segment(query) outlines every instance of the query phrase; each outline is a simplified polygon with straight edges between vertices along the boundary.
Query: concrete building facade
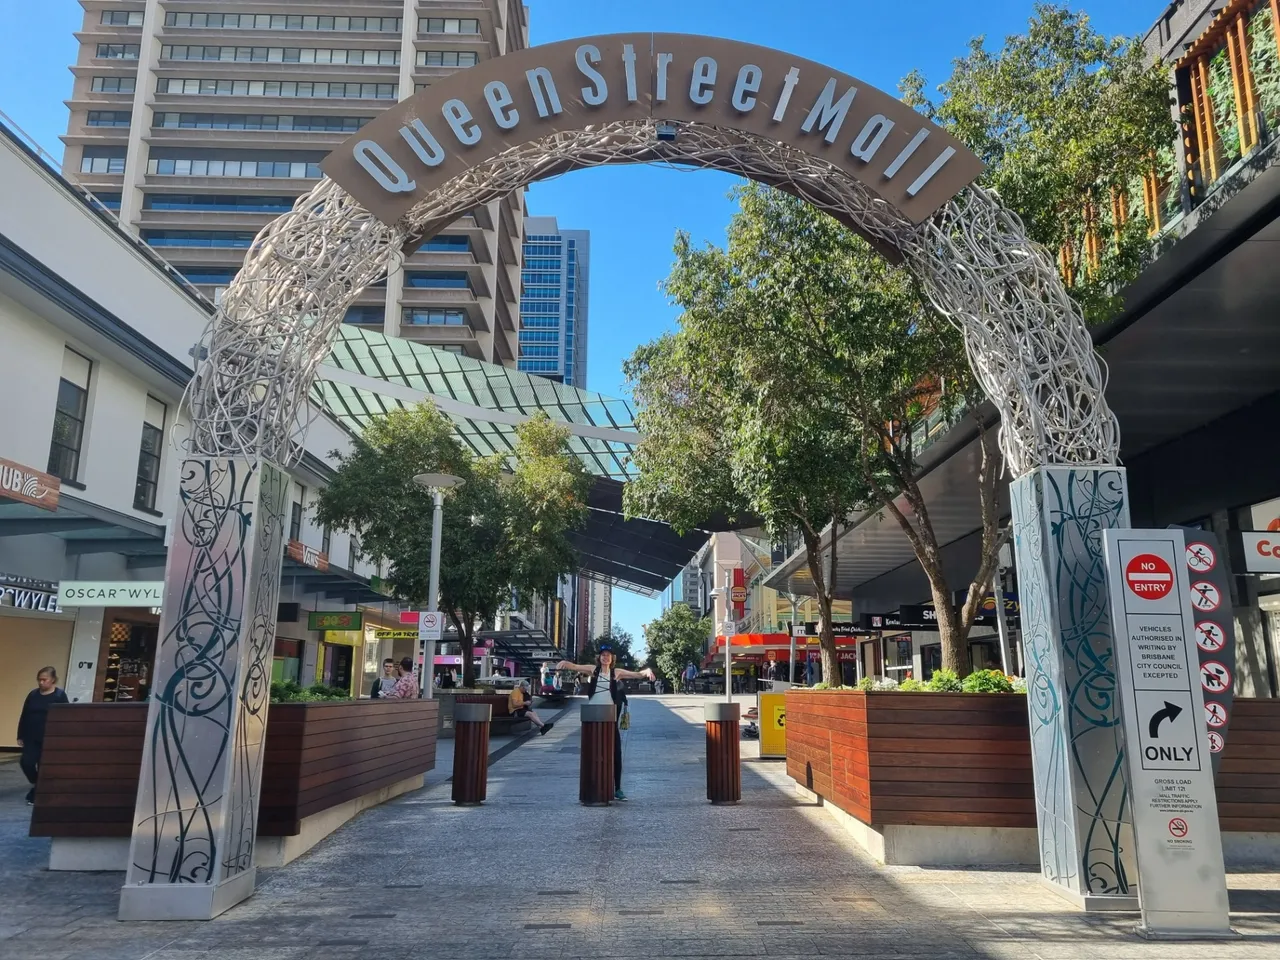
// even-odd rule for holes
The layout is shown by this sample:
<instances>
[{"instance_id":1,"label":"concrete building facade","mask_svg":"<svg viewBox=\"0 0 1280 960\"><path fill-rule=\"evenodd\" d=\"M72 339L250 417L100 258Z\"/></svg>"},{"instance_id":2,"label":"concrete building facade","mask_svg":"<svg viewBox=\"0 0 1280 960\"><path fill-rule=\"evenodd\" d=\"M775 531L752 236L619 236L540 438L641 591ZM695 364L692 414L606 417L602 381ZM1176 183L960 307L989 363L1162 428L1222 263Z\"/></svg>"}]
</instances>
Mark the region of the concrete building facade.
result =
<instances>
[{"instance_id":1,"label":"concrete building facade","mask_svg":"<svg viewBox=\"0 0 1280 960\"><path fill-rule=\"evenodd\" d=\"M268 3L228 0L200 4L170 0L82 0L85 14L74 78L63 168L118 215L123 226L155 248L213 300L230 281L259 230L309 190L320 177L319 163L329 151L387 107L459 69L527 46L527 11L518 0L360 0L341 4L324 0ZM474 209L415 252L384 281L361 294L346 320L487 361L514 364L524 210L522 191Z\"/></svg>"}]
</instances>

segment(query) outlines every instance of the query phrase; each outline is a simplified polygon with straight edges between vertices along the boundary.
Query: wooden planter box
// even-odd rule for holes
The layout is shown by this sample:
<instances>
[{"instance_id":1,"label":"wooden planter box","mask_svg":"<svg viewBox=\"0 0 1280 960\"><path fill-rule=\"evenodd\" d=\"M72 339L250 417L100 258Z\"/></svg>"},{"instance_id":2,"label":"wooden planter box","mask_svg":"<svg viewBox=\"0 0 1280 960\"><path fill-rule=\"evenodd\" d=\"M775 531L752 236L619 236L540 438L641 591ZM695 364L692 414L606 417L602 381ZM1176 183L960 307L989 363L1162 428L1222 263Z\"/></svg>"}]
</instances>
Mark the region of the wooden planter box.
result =
<instances>
[{"instance_id":1,"label":"wooden planter box","mask_svg":"<svg viewBox=\"0 0 1280 960\"><path fill-rule=\"evenodd\" d=\"M269 707L258 834L265 837L297 836L305 818L433 769L435 761L438 705L431 700L375 701L274 704ZM51 708L30 830L30 836L101 838L130 837L146 727L147 705L142 703L61 704Z\"/></svg>"},{"instance_id":2,"label":"wooden planter box","mask_svg":"<svg viewBox=\"0 0 1280 960\"><path fill-rule=\"evenodd\" d=\"M796 782L875 833L883 845L889 836L906 837L914 827L914 842L925 836L939 843L958 837L965 827L969 838L998 838L1006 854L1015 828L1034 828L1036 823L1026 698L1016 694L954 694L852 691L814 692L788 691L786 704L788 773ZM1217 786L1219 817L1223 833L1250 834L1237 845L1244 853L1264 842L1258 835L1275 835L1271 847L1280 851L1280 700L1236 699ZM1236 845L1224 835L1229 861Z\"/></svg>"}]
</instances>

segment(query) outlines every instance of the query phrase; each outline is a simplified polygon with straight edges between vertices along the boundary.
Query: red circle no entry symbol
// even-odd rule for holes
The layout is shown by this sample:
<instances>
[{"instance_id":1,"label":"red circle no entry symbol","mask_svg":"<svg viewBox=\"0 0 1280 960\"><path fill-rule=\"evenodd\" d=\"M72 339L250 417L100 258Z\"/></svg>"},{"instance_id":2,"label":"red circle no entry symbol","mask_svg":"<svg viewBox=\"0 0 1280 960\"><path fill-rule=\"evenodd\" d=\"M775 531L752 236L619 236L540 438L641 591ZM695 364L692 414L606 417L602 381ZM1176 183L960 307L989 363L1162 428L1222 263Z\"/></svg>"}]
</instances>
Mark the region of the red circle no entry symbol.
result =
<instances>
[{"instance_id":1,"label":"red circle no entry symbol","mask_svg":"<svg viewBox=\"0 0 1280 960\"><path fill-rule=\"evenodd\" d=\"M1139 554L1129 561L1125 569L1125 580L1129 589L1138 597L1147 600L1159 600L1168 595L1173 588L1173 572L1167 561L1156 554Z\"/></svg>"},{"instance_id":2,"label":"red circle no entry symbol","mask_svg":"<svg viewBox=\"0 0 1280 960\"><path fill-rule=\"evenodd\" d=\"M1170 834L1176 838L1186 837L1188 831L1188 826L1185 820L1181 818L1172 818L1169 823L1168 827Z\"/></svg>"}]
</instances>

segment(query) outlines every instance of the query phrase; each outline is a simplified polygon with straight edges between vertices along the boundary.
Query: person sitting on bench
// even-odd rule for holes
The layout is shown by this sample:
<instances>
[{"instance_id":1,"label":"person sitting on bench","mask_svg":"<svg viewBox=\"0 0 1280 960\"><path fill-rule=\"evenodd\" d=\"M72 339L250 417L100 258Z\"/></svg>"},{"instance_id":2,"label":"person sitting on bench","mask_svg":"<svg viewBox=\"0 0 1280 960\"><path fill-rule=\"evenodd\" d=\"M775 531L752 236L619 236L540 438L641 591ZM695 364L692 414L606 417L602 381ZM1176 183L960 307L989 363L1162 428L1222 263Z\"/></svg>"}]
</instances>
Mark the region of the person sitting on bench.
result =
<instances>
[{"instance_id":1,"label":"person sitting on bench","mask_svg":"<svg viewBox=\"0 0 1280 960\"><path fill-rule=\"evenodd\" d=\"M553 727L554 722L543 723L531 706L528 697L529 686L528 681L522 681L514 687L509 695L508 706L510 715L517 720L527 719L539 728L540 735L545 735Z\"/></svg>"}]
</instances>

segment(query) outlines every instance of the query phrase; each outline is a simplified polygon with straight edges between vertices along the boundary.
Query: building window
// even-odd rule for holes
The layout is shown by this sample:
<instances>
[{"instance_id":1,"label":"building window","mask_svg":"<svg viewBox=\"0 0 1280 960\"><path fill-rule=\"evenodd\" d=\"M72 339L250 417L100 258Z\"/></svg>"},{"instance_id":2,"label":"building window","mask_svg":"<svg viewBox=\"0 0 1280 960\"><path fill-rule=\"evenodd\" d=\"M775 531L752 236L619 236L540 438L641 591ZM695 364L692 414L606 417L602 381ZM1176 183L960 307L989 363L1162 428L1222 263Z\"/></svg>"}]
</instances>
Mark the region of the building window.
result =
<instances>
[{"instance_id":1,"label":"building window","mask_svg":"<svg viewBox=\"0 0 1280 960\"><path fill-rule=\"evenodd\" d=\"M86 147L81 159L80 172L88 174L121 174L125 173L126 147Z\"/></svg>"},{"instance_id":2,"label":"building window","mask_svg":"<svg viewBox=\"0 0 1280 960\"><path fill-rule=\"evenodd\" d=\"M116 212L120 210L122 197L122 193L110 192L95 192L92 195L103 207Z\"/></svg>"},{"instance_id":3,"label":"building window","mask_svg":"<svg viewBox=\"0 0 1280 960\"><path fill-rule=\"evenodd\" d=\"M160 59L167 60L286 63L399 66L399 50L377 50L244 46L163 45Z\"/></svg>"},{"instance_id":4,"label":"building window","mask_svg":"<svg viewBox=\"0 0 1280 960\"><path fill-rule=\"evenodd\" d=\"M136 44L114 44L104 43L97 45L96 57L100 59L118 59L135 60L139 59L140 45Z\"/></svg>"},{"instance_id":5,"label":"building window","mask_svg":"<svg viewBox=\"0 0 1280 960\"><path fill-rule=\"evenodd\" d=\"M402 314L402 323L410 325L429 325L464 326L468 323L463 312L450 310L437 310L421 308L404 308Z\"/></svg>"},{"instance_id":6,"label":"building window","mask_svg":"<svg viewBox=\"0 0 1280 960\"><path fill-rule=\"evenodd\" d=\"M161 462L163 437L166 415L166 405L148 395L143 425L135 490L134 505L135 509L155 511Z\"/></svg>"},{"instance_id":7,"label":"building window","mask_svg":"<svg viewBox=\"0 0 1280 960\"><path fill-rule=\"evenodd\" d=\"M331 548L331 532L328 526L323 528L322 537L322 552L329 555Z\"/></svg>"},{"instance_id":8,"label":"building window","mask_svg":"<svg viewBox=\"0 0 1280 960\"><path fill-rule=\"evenodd\" d=\"M350 133L358 131L371 118L332 116L296 116L158 112L153 115L152 128L177 129L210 129L292 131Z\"/></svg>"},{"instance_id":9,"label":"building window","mask_svg":"<svg viewBox=\"0 0 1280 960\"><path fill-rule=\"evenodd\" d=\"M305 487L299 487L299 500L292 502L289 535L289 539L296 541L301 539L302 520L303 512L302 500L305 499Z\"/></svg>"},{"instance_id":10,"label":"building window","mask_svg":"<svg viewBox=\"0 0 1280 960\"><path fill-rule=\"evenodd\" d=\"M424 251L435 252L470 252L470 239L465 236L447 235L449 236L436 236L422 245L419 249Z\"/></svg>"},{"instance_id":11,"label":"building window","mask_svg":"<svg viewBox=\"0 0 1280 960\"><path fill-rule=\"evenodd\" d=\"M362 324L372 324L383 325L385 321L385 310L384 306L368 305L359 305L350 307L344 317L343 323Z\"/></svg>"},{"instance_id":12,"label":"building window","mask_svg":"<svg viewBox=\"0 0 1280 960\"><path fill-rule=\"evenodd\" d=\"M402 18L388 17L367 17L234 13L166 13L165 26L187 28L338 32L400 33L402 26Z\"/></svg>"},{"instance_id":13,"label":"building window","mask_svg":"<svg viewBox=\"0 0 1280 960\"><path fill-rule=\"evenodd\" d=\"M247 249L252 246L255 234L251 232L159 230L144 230L141 235L142 239L153 247L177 247L238 248Z\"/></svg>"},{"instance_id":14,"label":"building window","mask_svg":"<svg viewBox=\"0 0 1280 960\"><path fill-rule=\"evenodd\" d=\"M167 159L153 157L148 160L147 174L160 176L258 178L318 179L322 175L319 162L254 160L235 160Z\"/></svg>"},{"instance_id":15,"label":"building window","mask_svg":"<svg viewBox=\"0 0 1280 960\"><path fill-rule=\"evenodd\" d=\"M292 208L297 198L286 196L245 196L218 194L214 195L200 194L191 195L154 193L146 195L144 209L191 211L269 213L288 213Z\"/></svg>"},{"instance_id":16,"label":"building window","mask_svg":"<svg viewBox=\"0 0 1280 960\"><path fill-rule=\"evenodd\" d=\"M419 18L419 32L431 34L479 34L479 19L441 18Z\"/></svg>"},{"instance_id":17,"label":"building window","mask_svg":"<svg viewBox=\"0 0 1280 960\"><path fill-rule=\"evenodd\" d=\"M227 80L192 78L159 78L156 87L156 93L207 96L239 96L292 98L397 99L397 83L339 83L300 81Z\"/></svg>"},{"instance_id":18,"label":"building window","mask_svg":"<svg viewBox=\"0 0 1280 960\"><path fill-rule=\"evenodd\" d=\"M77 482L79 475L80 457L84 436L91 365L91 361L69 348L65 348L58 394L48 467L48 473L68 482Z\"/></svg>"},{"instance_id":19,"label":"building window","mask_svg":"<svg viewBox=\"0 0 1280 960\"><path fill-rule=\"evenodd\" d=\"M136 77L93 77L91 84L92 92L113 93L134 93L136 88Z\"/></svg>"},{"instance_id":20,"label":"building window","mask_svg":"<svg viewBox=\"0 0 1280 960\"><path fill-rule=\"evenodd\" d=\"M99 127L122 127L127 128L131 126L131 113L127 111L89 111L87 117L87 125Z\"/></svg>"},{"instance_id":21,"label":"building window","mask_svg":"<svg viewBox=\"0 0 1280 960\"><path fill-rule=\"evenodd\" d=\"M143 26L144 11L103 11L101 18L101 24L111 26Z\"/></svg>"},{"instance_id":22,"label":"building window","mask_svg":"<svg viewBox=\"0 0 1280 960\"><path fill-rule=\"evenodd\" d=\"M413 288L450 289L471 289L467 273L443 272L405 272L405 286Z\"/></svg>"},{"instance_id":23,"label":"building window","mask_svg":"<svg viewBox=\"0 0 1280 960\"><path fill-rule=\"evenodd\" d=\"M217 286L230 284L236 273L236 269L191 266L193 267L178 267L188 282L195 285Z\"/></svg>"},{"instance_id":24,"label":"building window","mask_svg":"<svg viewBox=\"0 0 1280 960\"><path fill-rule=\"evenodd\" d=\"M419 51L416 60L417 66L452 67L466 67L475 66L478 62L478 53L470 51ZM428 85L422 83L422 88Z\"/></svg>"}]
</instances>

